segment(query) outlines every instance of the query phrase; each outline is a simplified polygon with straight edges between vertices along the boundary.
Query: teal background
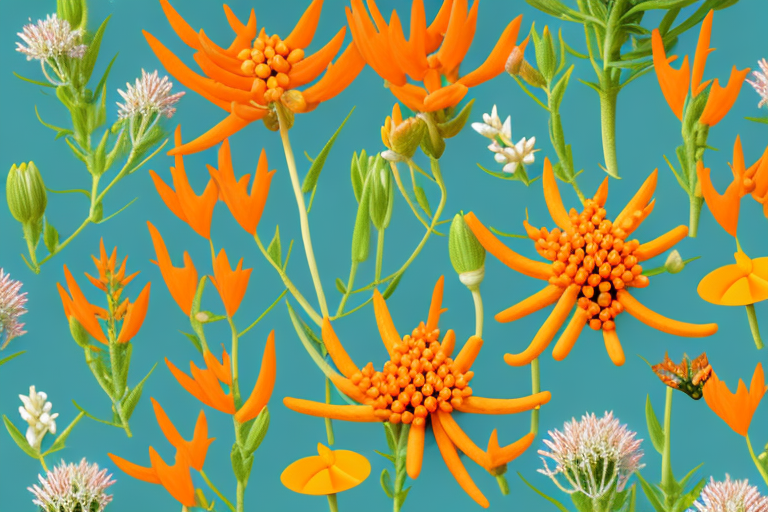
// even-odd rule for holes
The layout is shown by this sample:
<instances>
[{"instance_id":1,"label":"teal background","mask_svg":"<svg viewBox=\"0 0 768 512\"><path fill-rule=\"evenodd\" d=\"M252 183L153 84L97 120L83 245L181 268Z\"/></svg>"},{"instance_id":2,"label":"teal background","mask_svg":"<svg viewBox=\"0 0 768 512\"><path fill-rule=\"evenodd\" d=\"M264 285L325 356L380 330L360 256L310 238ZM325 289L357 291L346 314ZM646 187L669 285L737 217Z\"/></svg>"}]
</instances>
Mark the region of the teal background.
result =
<instances>
[{"instance_id":1,"label":"teal background","mask_svg":"<svg viewBox=\"0 0 768 512\"><path fill-rule=\"evenodd\" d=\"M108 451L147 466L150 443L169 461L174 453L157 426L148 397L155 397L187 438L202 405L180 387L162 362L166 356L184 370L191 358L201 365L201 358L179 331L190 327L161 280L145 221L156 224L177 262L183 250L190 251L200 274L210 272L208 244L166 209L151 183L148 168L168 179L172 158L163 154L115 188L105 202L106 215L138 196L137 203L108 223L92 226L34 276L18 256L26 250L19 224L0 206L0 265L28 291L27 335L14 341L5 353L28 352L0 369L0 410L24 431L17 409L30 384L48 393L62 430L76 415L73 399L97 416L108 417L109 402L86 367L79 347L71 340L55 284L62 281L65 262L94 302L99 299L81 273L95 271L90 256L97 253L99 238L129 257L129 269L143 271L126 292L134 298L147 280L153 282L149 314L135 343L129 384L137 382L156 362L160 362L131 421L134 437L129 440L122 431L85 419L75 429L60 456L70 462L85 457L115 473L113 512L179 510L178 504L160 487L134 480L112 466ZM666 350L674 360L706 351L716 372L734 390L739 377L749 382L757 361L768 362L766 351L756 352L742 308L717 307L700 300L695 289L700 279L714 268L733 262L734 242L704 210L698 239L686 239L677 246L684 257L703 256L679 275L660 275L635 295L654 310L683 321L720 323L720 333L706 339L683 339L655 331L625 313L617 325L628 362L618 369L610 363L599 335L587 329L565 362L554 362L549 348L541 359L542 389L552 391L552 401L541 410L540 434L532 448L509 466L510 497L502 497L493 478L465 457L466 467L495 510L553 510L517 478L518 471L542 490L569 503L546 477L537 473L542 436L572 417L611 410L644 440L646 479L657 482L662 461L649 442L643 410L647 393L662 417L665 388L639 356L658 363ZM332 281L348 276L351 235L356 207L349 180L349 161L353 150L381 151L380 127L394 100L369 67L344 93L297 120L291 135L302 175L309 168L301 153L316 154L354 104L356 109L325 166L310 220L324 288L334 309L340 297ZM256 458L246 497L248 511L327 510L325 499L294 494L280 485L279 474L293 460L315 454L317 442L326 442L323 421L291 412L281 404L284 396L323 400L322 375L300 345L282 304L241 341L241 379L246 390L254 383L268 330L276 329L278 367L270 431ZM12 71L40 80L39 67L13 50L22 25L55 10L55 2L4 2L0 19L0 106L0 169L34 159L51 189L85 188L91 180L63 142L35 120L34 105L48 123L68 125L66 113L54 97L12 76ZM636 234L647 241L688 220L688 199L663 161L680 142L679 124L664 100L653 72L629 85L619 96L617 142L622 181L610 181L609 217L617 213L654 168L660 168L656 210ZM500 181L479 171L476 162L498 170L484 139L468 128L449 142L442 164L449 195L445 219L462 209L503 230L521 233L526 208L533 224L551 226L538 181L528 188L518 182ZM549 313L544 310L506 326L495 322L492 315L540 289L541 282L515 273L488 256L482 291L486 306L485 346L476 364L473 390L484 397L515 397L530 393L530 369L507 367L501 354L523 350ZM108 83L111 122L116 118L117 88L160 65L140 33L146 28L191 64L191 53L172 32L156 0L90 1L90 28L112 14L96 73L97 77L114 53L120 52ZM767 493L742 439L700 402L675 392L673 419L673 468L678 477L703 461L699 476L746 478ZM474 332L472 297L455 275L448 259L447 238L432 237L389 303L397 327L404 333L425 318L432 288L439 275L446 274L445 314L440 327L455 329L461 342ZM278 136L256 123L231 138L237 174L253 173L262 146L277 171L259 233L267 243L279 222L283 243L296 239L288 274L314 304L314 292L301 245L295 204ZM755 68L758 59L766 56L768 5L764 0L746 0L715 14L712 47L704 77L726 81L732 65ZM579 60L562 108L566 140L571 143L581 188L590 196L603 178L597 94L573 78L595 79L589 63ZM247 234L237 226L223 204L216 207L213 243L255 270L235 323L242 329L281 292L280 281ZM539 153L528 173L539 176L544 156L555 157L548 138L545 113L505 74L469 92L476 99L473 121L497 103L502 118L512 114L513 138L536 136ZM711 132L709 143L721 150L705 157L719 191L729 183L733 140L740 133L749 165L758 158L766 145L766 128L743 119L757 114L758 95L746 83L734 108ZM482 0L476 39L465 61L465 73L483 61L508 21L522 12L524 33L535 20L538 27L562 28L567 43L584 52L582 27L553 19L520 1ZM337 448L359 451L371 460L372 474L364 484L339 496L340 509L382 511L392 507L377 483L380 472L390 464L372 450L387 450L381 425L335 422ZM440 457L432 436L428 436L423 470L408 497L404 510L481 510L456 484ZM0 438L0 511L33 511L28 486L34 483L41 468L2 432ZM356 363L371 361L380 369L385 355L370 307L334 325ZM205 470L229 498L235 499L229 454L233 438L231 418L206 407L213 442ZM424 231L399 195L385 247L385 275L396 270L417 244ZM482 448L495 427L504 445L528 432L529 414L500 417L462 414L458 421ZM227 45L232 35L218 1L176 0L174 4L194 28L203 27L213 40ZM222 112L193 92L187 92L168 128L181 123L187 141L223 118ZM742 247L753 257L767 255L766 222L756 202L743 201L740 230ZM308 2L257 2L258 24L285 37ZM82 196L49 194L49 218L65 236L88 214ZM327 1L313 48L319 48L345 21L341 1ZM204 164L215 164L215 148L184 159L197 190L209 177ZM768 441L768 416L765 402L757 411L750 430L756 448ZM681 36L676 54L693 56L699 27ZM518 252L536 258L530 241L506 240ZM232 0L230 6L244 20L253 2ZM373 259L361 266L359 284L373 278ZM209 341L229 343L224 327L210 330ZM567 207L578 206L575 194L565 185L560 187ZM223 311L216 294L208 291L205 308ZM758 304L757 315L768 333L768 305ZM642 25L655 28L661 17L652 12ZM380 1L384 13L406 2ZM440 194L424 183L434 208ZM427 0L428 10L434 13L439 2ZM637 510L652 510L643 497ZM663 265L662 255L647 266Z\"/></svg>"}]
</instances>

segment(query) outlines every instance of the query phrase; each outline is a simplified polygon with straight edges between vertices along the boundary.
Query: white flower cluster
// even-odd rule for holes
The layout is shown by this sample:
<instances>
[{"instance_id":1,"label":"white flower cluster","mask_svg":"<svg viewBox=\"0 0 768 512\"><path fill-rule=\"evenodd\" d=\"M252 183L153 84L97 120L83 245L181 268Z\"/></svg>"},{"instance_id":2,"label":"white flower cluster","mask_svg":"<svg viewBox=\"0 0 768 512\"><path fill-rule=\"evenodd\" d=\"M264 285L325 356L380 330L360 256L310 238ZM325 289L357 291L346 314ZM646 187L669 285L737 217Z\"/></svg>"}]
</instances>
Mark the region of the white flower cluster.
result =
<instances>
[{"instance_id":1,"label":"white flower cluster","mask_svg":"<svg viewBox=\"0 0 768 512\"><path fill-rule=\"evenodd\" d=\"M36 392L35 386L30 386L30 391L29 396L18 395L24 405L18 409L22 418L29 426L26 433L26 438L32 448L39 451L43 439L48 432L52 434L56 434L56 425L55 420L58 416L58 413L51 414L52 404L47 401L47 394L44 392Z\"/></svg>"},{"instance_id":2,"label":"white flower cluster","mask_svg":"<svg viewBox=\"0 0 768 512\"><path fill-rule=\"evenodd\" d=\"M78 465L72 464L67 464L62 460L61 464L52 470L47 472L46 476L39 475L40 486L35 485L27 489L35 495L33 503L39 507L42 512L102 512L106 506L112 501L112 496L105 493L105 489L115 483L105 469L99 470L98 464L88 464L85 458Z\"/></svg>"},{"instance_id":3,"label":"white flower cluster","mask_svg":"<svg viewBox=\"0 0 768 512\"><path fill-rule=\"evenodd\" d=\"M694 504L696 508L689 511L708 512L768 512L768 497L761 496L756 486L750 486L747 479L732 481L727 473L725 481L717 482L711 477L709 482L703 489L698 500Z\"/></svg>"},{"instance_id":4,"label":"white flower cluster","mask_svg":"<svg viewBox=\"0 0 768 512\"><path fill-rule=\"evenodd\" d=\"M471 127L481 135L492 140L488 148L495 153L494 157L497 162L504 165L503 171L512 175L517 169L518 165L531 165L535 160L534 153L539 150L534 149L535 137L528 139L524 137L516 143L511 142L511 119L509 115L503 123L498 115L496 104L494 105L491 114L483 113L483 123L475 122Z\"/></svg>"},{"instance_id":5,"label":"white flower cluster","mask_svg":"<svg viewBox=\"0 0 768 512\"><path fill-rule=\"evenodd\" d=\"M640 445L641 441L635 439L636 433L629 430L614 417L612 412L608 412L599 420L594 414L584 415L580 421L574 419L564 425L563 433L557 430L547 432L551 439L543 440L550 451L539 450L544 466L539 472L550 477L561 490L568 493L580 492L593 499L600 498L613 488L620 492L625 486L630 476L644 465L639 463L643 455ZM552 459L556 464L555 470L550 470L544 457ZM558 479L559 474L567 481L567 486L562 485Z\"/></svg>"},{"instance_id":6,"label":"white flower cluster","mask_svg":"<svg viewBox=\"0 0 768 512\"><path fill-rule=\"evenodd\" d=\"M27 46L18 41L16 50L26 55L28 60L37 60L44 61L48 59L55 59L64 55L74 58L82 58L88 46L81 44L83 33L81 29L73 30L67 20L59 19L56 14L49 14L45 20L40 20L35 24L24 25L22 32L17 34Z\"/></svg>"},{"instance_id":7,"label":"white flower cluster","mask_svg":"<svg viewBox=\"0 0 768 512\"><path fill-rule=\"evenodd\" d=\"M757 107L760 108L764 105L768 105L768 61L765 59L761 59L758 63L761 71L752 71L756 81L746 80L756 91L760 95L761 99Z\"/></svg>"},{"instance_id":8,"label":"white flower cluster","mask_svg":"<svg viewBox=\"0 0 768 512\"><path fill-rule=\"evenodd\" d=\"M5 273L0 267L0 349L4 348L13 339L27 333L23 330L24 324L19 321L20 316L27 312L25 305L27 301L26 293L19 293L22 285L21 282L10 279L10 275Z\"/></svg>"},{"instance_id":9,"label":"white flower cluster","mask_svg":"<svg viewBox=\"0 0 768 512\"><path fill-rule=\"evenodd\" d=\"M167 76L159 77L157 70L150 74L142 69L142 77L136 80L134 86L126 82L126 91L118 89L118 93L123 97L124 103L117 103L119 108L118 115L120 119L130 118L136 115L148 116L156 113L171 119L176 110L174 106L185 93L181 92L170 95L173 84Z\"/></svg>"}]
</instances>

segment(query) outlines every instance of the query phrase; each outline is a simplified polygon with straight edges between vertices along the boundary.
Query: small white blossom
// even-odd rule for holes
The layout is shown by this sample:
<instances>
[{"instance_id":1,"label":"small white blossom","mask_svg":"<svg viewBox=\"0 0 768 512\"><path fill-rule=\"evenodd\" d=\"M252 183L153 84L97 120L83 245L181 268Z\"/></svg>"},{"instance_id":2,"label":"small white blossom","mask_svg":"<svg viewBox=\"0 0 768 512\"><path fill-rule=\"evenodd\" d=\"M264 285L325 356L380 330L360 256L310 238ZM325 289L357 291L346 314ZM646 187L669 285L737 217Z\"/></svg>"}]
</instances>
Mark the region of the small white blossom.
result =
<instances>
[{"instance_id":1,"label":"small white blossom","mask_svg":"<svg viewBox=\"0 0 768 512\"><path fill-rule=\"evenodd\" d=\"M498 114L496 105L494 105L491 114L483 113L483 123L476 122L471 125L473 129L483 136L492 139L499 137L506 141L511 140L511 118L509 115L503 123L502 123Z\"/></svg>"},{"instance_id":2,"label":"small white blossom","mask_svg":"<svg viewBox=\"0 0 768 512\"><path fill-rule=\"evenodd\" d=\"M129 118L139 114L146 116L157 113L171 119L176 110L174 106L185 93L181 92L170 95L173 84L166 75L159 79L157 69L151 74L142 69L142 77L136 80L134 86L126 82L126 91L118 89L118 93L123 97L124 103L117 103L119 110L118 114L120 119Z\"/></svg>"},{"instance_id":3,"label":"small white blossom","mask_svg":"<svg viewBox=\"0 0 768 512\"><path fill-rule=\"evenodd\" d=\"M44 61L48 59L55 59L64 55L74 58L82 58L88 46L81 44L83 33L81 29L73 30L67 20L59 19L56 14L49 14L45 20L40 20L35 24L31 23L23 27L23 31L17 34L27 46L18 41L16 50L26 55L28 60L37 60Z\"/></svg>"},{"instance_id":4,"label":"small white blossom","mask_svg":"<svg viewBox=\"0 0 768 512\"><path fill-rule=\"evenodd\" d=\"M765 59L761 59L758 63L761 71L754 70L753 73L756 81L746 80L756 91L760 95L761 99L757 107L760 108L764 105L768 105L768 61Z\"/></svg>"},{"instance_id":5,"label":"small white blossom","mask_svg":"<svg viewBox=\"0 0 768 512\"><path fill-rule=\"evenodd\" d=\"M27 312L24 306L27 301L26 293L19 293L22 283L11 279L9 274L4 273L3 268L0 269L0 349L4 348L13 339L27 333L23 329L24 323L19 322L19 317Z\"/></svg>"},{"instance_id":6,"label":"small white blossom","mask_svg":"<svg viewBox=\"0 0 768 512\"><path fill-rule=\"evenodd\" d=\"M717 482L711 477L709 483L705 486L700 495L699 500L694 503L696 509L689 509L690 511L709 512L768 512L768 497L761 496L756 486L749 486L747 479L732 481L727 473L724 482Z\"/></svg>"},{"instance_id":7,"label":"small white blossom","mask_svg":"<svg viewBox=\"0 0 768 512\"><path fill-rule=\"evenodd\" d=\"M514 174L519 164L529 165L534 163L535 157L534 153L539 150L534 149L536 138L532 137L528 139L524 137L515 144L510 144L506 146L502 146L495 141L488 148L495 153L494 158L498 163L505 164L503 170L505 173Z\"/></svg>"},{"instance_id":8,"label":"small white blossom","mask_svg":"<svg viewBox=\"0 0 768 512\"><path fill-rule=\"evenodd\" d=\"M36 496L32 503L40 507L41 512L102 512L107 505L112 501L112 496L105 493L106 488L115 483L105 469L99 470L98 464L88 464L85 458L78 465L67 464L62 460L61 464L52 470L47 472L46 476L39 475L40 486L34 485L27 489Z\"/></svg>"},{"instance_id":9,"label":"small white blossom","mask_svg":"<svg viewBox=\"0 0 768 512\"><path fill-rule=\"evenodd\" d=\"M640 445L641 441L635 439L636 433L629 430L615 419L612 412L607 412L600 420L593 414L582 416L581 421L572 420L564 425L563 433L557 430L547 432L551 439L543 440L550 451L539 450L544 466L539 472L550 477L559 488L569 494L580 492L593 499L598 499L614 488L618 492L623 490L630 476L644 465L639 463L643 455ZM555 470L550 470L544 457L552 459L556 464ZM566 481L565 486L559 481L558 474Z\"/></svg>"},{"instance_id":10,"label":"small white blossom","mask_svg":"<svg viewBox=\"0 0 768 512\"><path fill-rule=\"evenodd\" d=\"M58 413L51 414L52 404L47 401L47 394L44 392L36 392L35 386L30 386L30 391L29 396L18 395L24 405L18 409L22 418L29 426L26 433L26 438L32 448L36 450L40 450L43 439L48 432L52 434L56 434L56 425L55 420L58 416Z\"/></svg>"}]
</instances>

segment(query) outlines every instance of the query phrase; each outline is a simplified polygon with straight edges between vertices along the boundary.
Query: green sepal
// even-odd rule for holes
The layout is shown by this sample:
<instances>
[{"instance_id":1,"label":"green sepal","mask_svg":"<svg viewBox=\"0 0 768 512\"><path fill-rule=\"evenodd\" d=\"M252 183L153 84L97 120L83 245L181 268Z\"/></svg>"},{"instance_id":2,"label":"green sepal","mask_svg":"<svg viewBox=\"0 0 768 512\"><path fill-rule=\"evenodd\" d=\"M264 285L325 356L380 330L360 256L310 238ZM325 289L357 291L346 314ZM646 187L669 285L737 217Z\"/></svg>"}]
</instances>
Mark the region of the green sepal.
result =
<instances>
[{"instance_id":1,"label":"green sepal","mask_svg":"<svg viewBox=\"0 0 768 512\"><path fill-rule=\"evenodd\" d=\"M58 232L54 226L45 217L43 239L46 247L51 254L55 254L58 249L59 236Z\"/></svg>"},{"instance_id":2,"label":"green sepal","mask_svg":"<svg viewBox=\"0 0 768 512\"><path fill-rule=\"evenodd\" d=\"M62 449L65 448L65 442L75 425L85 416L85 412L80 412L76 418L57 436L54 442L49 449L44 452L41 456L46 456Z\"/></svg>"},{"instance_id":3,"label":"green sepal","mask_svg":"<svg viewBox=\"0 0 768 512\"><path fill-rule=\"evenodd\" d=\"M302 192L307 193L313 190L316 186L321 172L324 166L326 160L337 138L347 121L356 108L354 106L352 109L338 128L325 145L317 157L313 160L302 185Z\"/></svg>"},{"instance_id":4,"label":"green sepal","mask_svg":"<svg viewBox=\"0 0 768 512\"><path fill-rule=\"evenodd\" d=\"M347 289L346 286L343 281L339 278L337 278L335 282L337 290L343 295L347 293Z\"/></svg>"},{"instance_id":5,"label":"green sepal","mask_svg":"<svg viewBox=\"0 0 768 512\"><path fill-rule=\"evenodd\" d=\"M394 489L391 477L387 469L386 468L382 470L380 478L380 483L383 490L387 497L394 500Z\"/></svg>"},{"instance_id":6,"label":"green sepal","mask_svg":"<svg viewBox=\"0 0 768 512\"><path fill-rule=\"evenodd\" d=\"M134 388L129 390L125 398L121 404L121 409L123 414L127 420L130 419L141 397L144 385L157 366L156 362L147 374Z\"/></svg>"},{"instance_id":7,"label":"green sepal","mask_svg":"<svg viewBox=\"0 0 768 512\"><path fill-rule=\"evenodd\" d=\"M649 395L647 395L645 410L647 424L651 440L654 447L659 454L662 454L664 449L665 443L664 433L662 428L653 409Z\"/></svg>"},{"instance_id":8,"label":"green sepal","mask_svg":"<svg viewBox=\"0 0 768 512\"><path fill-rule=\"evenodd\" d=\"M39 453L30 445L26 438L10 420L3 414L3 420L8 431L11 437L17 445L29 456L36 459L39 457Z\"/></svg>"},{"instance_id":9,"label":"green sepal","mask_svg":"<svg viewBox=\"0 0 768 512\"><path fill-rule=\"evenodd\" d=\"M252 423L246 439L244 448L247 454L253 454L259 447L266 435L270 424L270 414L266 405Z\"/></svg>"},{"instance_id":10,"label":"green sepal","mask_svg":"<svg viewBox=\"0 0 768 512\"><path fill-rule=\"evenodd\" d=\"M102 22L88 46L85 54L81 60L83 83L88 83L93 72L100 49L101 42L105 31L111 16L110 15Z\"/></svg>"},{"instance_id":11,"label":"green sepal","mask_svg":"<svg viewBox=\"0 0 768 512\"><path fill-rule=\"evenodd\" d=\"M475 100L474 98L468 102L457 115L448 121L441 123L437 125L439 133L443 139L451 138L459 134L468 121L472 111L472 108Z\"/></svg>"},{"instance_id":12,"label":"green sepal","mask_svg":"<svg viewBox=\"0 0 768 512\"><path fill-rule=\"evenodd\" d=\"M232 468L235 476L238 482L247 482L250 474L253 462L253 455L248 455L243 453L239 446L235 443L232 448L231 455Z\"/></svg>"}]
</instances>

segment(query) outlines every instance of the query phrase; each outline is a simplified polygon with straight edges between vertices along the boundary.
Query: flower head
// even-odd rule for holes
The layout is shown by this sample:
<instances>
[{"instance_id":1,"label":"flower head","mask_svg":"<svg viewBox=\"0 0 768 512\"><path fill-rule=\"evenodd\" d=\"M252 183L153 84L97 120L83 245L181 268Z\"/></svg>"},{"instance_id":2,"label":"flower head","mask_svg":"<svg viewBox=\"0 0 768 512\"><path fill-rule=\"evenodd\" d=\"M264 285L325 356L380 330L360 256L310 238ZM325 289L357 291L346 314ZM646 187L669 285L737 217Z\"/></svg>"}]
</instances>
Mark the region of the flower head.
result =
<instances>
[{"instance_id":1,"label":"flower head","mask_svg":"<svg viewBox=\"0 0 768 512\"><path fill-rule=\"evenodd\" d=\"M662 37L658 29L654 29L652 36L653 63L662 92L670 107L679 120L683 120L685 106L688 99L688 104L711 85L707 99L699 118L699 122L710 127L716 125L729 111L737 99L741 86L750 70L749 68L740 71L733 67L726 88L721 87L717 79L702 82L707 56L715 49L709 48L714 10L710 10L702 23L694 60L692 74L689 65L688 56L686 55L679 70L673 69L670 64L676 57L667 57Z\"/></svg>"},{"instance_id":2,"label":"flower head","mask_svg":"<svg viewBox=\"0 0 768 512\"><path fill-rule=\"evenodd\" d=\"M726 265L707 274L700 282L697 289L698 293L705 301L715 304L729 306L745 306L760 302L768 299L768 257L750 259L742 250L733 254L737 264Z\"/></svg>"},{"instance_id":3,"label":"flower head","mask_svg":"<svg viewBox=\"0 0 768 512\"><path fill-rule=\"evenodd\" d=\"M708 406L737 433L743 436L747 435L753 416L761 400L768 390L762 365L758 363L753 375L749 390L743 381L739 379L736 393L731 393L725 382L721 381L714 372L704 387L704 397Z\"/></svg>"},{"instance_id":4,"label":"flower head","mask_svg":"<svg viewBox=\"0 0 768 512\"><path fill-rule=\"evenodd\" d=\"M750 80L746 80L755 90L760 95L761 99L758 105L758 108L768 104L768 61L765 59L761 59L758 63L761 71L756 70L751 73L755 76L755 81Z\"/></svg>"},{"instance_id":5,"label":"flower head","mask_svg":"<svg viewBox=\"0 0 768 512\"><path fill-rule=\"evenodd\" d=\"M539 150L534 149L534 145L536 141L535 136L528 139L524 137L516 143L502 146L495 140L488 148L495 153L494 157L497 162L504 165L503 172L510 174L514 174L519 165L530 165L534 163L535 159L534 153Z\"/></svg>"},{"instance_id":6,"label":"flower head","mask_svg":"<svg viewBox=\"0 0 768 512\"><path fill-rule=\"evenodd\" d=\"M118 115L120 119L130 118L137 115L148 116L158 114L170 119L174 114L176 110L174 106L185 93L181 92L170 94L173 84L167 76L159 77L157 69L151 74L142 69L142 77L136 79L134 86L126 82L126 91L117 89L123 99L124 103L117 103L119 108Z\"/></svg>"},{"instance_id":7,"label":"flower head","mask_svg":"<svg viewBox=\"0 0 768 512\"><path fill-rule=\"evenodd\" d=\"M330 64L343 45L345 29L341 29L331 41L315 53L306 56L305 51L313 40L324 0L313 0L288 37L282 38L276 34L269 36L263 29L258 33L255 11L251 11L247 24L243 24L225 3L224 7L225 15L236 36L228 48L220 47L209 38L204 30L194 30L166 0L160 0L161 6L172 28L185 44L196 51L194 59L202 71L201 75L192 70L156 38L145 30L144 35L153 51L168 71L179 81L228 113L225 119L197 139L173 150L172 154L187 154L201 151L219 143L252 122L274 114L269 105L279 101L295 112L307 112L342 92L357 76L365 64L354 44L350 44L334 64ZM323 77L313 85L300 92L297 88L314 81L324 73Z\"/></svg>"},{"instance_id":8,"label":"flower head","mask_svg":"<svg viewBox=\"0 0 768 512\"><path fill-rule=\"evenodd\" d=\"M543 440L549 450L539 450L544 466L539 472L550 477L562 491L569 493L580 492L592 499L598 499L614 487L616 491L621 492L633 473L644 466L640 463L643 453L640 448L641 440L635 439L636 433L621 425L611 412L607 412L599 420L594 413L582 416L580 422L575 419L565 424L563 431L556 430L548 432L550 439ZM555 469L549 469L545 456L556 463Z\"/></svg>"},{"instance_id":9,"label":"flower head","mask_svg":"<svg viewBox=\"0 0 768 512\"><path fill-rule=\"evenodd\" d=\"M27 301L27 292L19 293L23 283L11 279L9 274L5 273L1 267L0 269L0 349L5 348L11 340L26 333L23 329L25 324L19 321L20 317L27 312L25 305Z\"/></svg>"},{"instance_id":10,"label":"flower head","mask_svg":"<svg viewBox=\"0 0 768 512\"><path fill-rule=\"evenodd\" d=\"M503 124L498 116L497 107L498 106L494 105L491 114L483 113L483 123L476 122L471 125L473 129L483 136L493 140L497 137L501 137L507 140L511 140L511 116L507 116Z\"/></svg>"},{"instance_id":11,"label":"flower head","mask_svg":"<svg viewBox=\"0 0 768 512\"><path fill-rule=\"evenodd\" d=\"M768 512L768 497L761 496L757 487L749 485L748 480L731 480L727 473L725 480L721 482L716 482L712 476L709 483L702 490L699 498L694 504L698 512Z\"/></svg>"},{"instance_id":12,"label":"flower head","mask_svg":"<svg viewBox=\"0 0 768 512\"><path fill-rule=\"evenodd\" d=\"M699 400L703 395L703 387L712 374L712 368L708 361L705 352L692 361L685 354L680 364L675 364L665 352L664 360L660 363L652 366L652 369L662 382L668 386L682 391L695 400Z\"/></svg>"},{"instance_id":13,"label":"flower head","mask_svg":"<svg viewBox=\"0 0 768 512\"><path fill-rule=\"evenodd\" d=\"M60 465L47 472L46 476L39 475L40 486L34 485L27 489L35 495L33 502L43 512L102 512L112 500L112 495L106 494L106 489L115 483L110 473L108 476L106 468L100 470L97 464L88 464L84 457L78 465L72 463L67 464L62 460Z\"/></svg>"},{"instance_id":14,"label":"flower head","mask_svg":"<svg viewBox=\"0 0 768 512\"><path fill-rule=\"evenodd\" d=\"M346 352L327 317L323 321L322 336L326 349L342 375L330 370L330 378L337 388L360 405L334 405L287 397L283 401L288 408L304 414L357 422L383 421L410 425L407 453L407 474L414 479L420 474L423 459L425 429L431 424L440 453L453 476L467 494L483 507L488 507L488 501L471 479L459 457L456 448L490 472L497 471L524 452L532 443L534 436L530 434L507 446L499 447L496 430L492 434L486 452L479 448L460 427L452 415L453 411L484 414L512 414L536 408L548 402L552 396L546 391L521 398L493 399L475 396L469 384L475 375L471 368L483 344L482 338L473 335L453 359L456 337L454 331L447 329L441 342L438 324L441 316L444 278L440 277L433 292L427 320L402 338L396 329L384 299L378 291L374 292L374 311L380 335L389 356L381 371L376 371L371 362L360 370Z\"/></svg>"},{"instance_id":15,"label":"flower head","mask_svg":"<svg viewBox=\"0 0 768 512\"><path fill-rule=\"evenodd\" d=\"M528 259L509 249L484 226L472 212L465 215L465 220L486 250L515 271L549 282L544 289L496 315L498 322L511 322L555 303L554 309L529 346L520 354L505 354L505 361L512 366L527 365L545 350L575 307L575 312L553 349L553 358L563 360L573 347L585 325L602 332L607 351L614 364L623 365L625 358L616 330L616 318L625 310L641 321L658 330L681 336L699 337L713 335L717 330L717 324L696 325L669 319L647 308L631 295L628 288L646 288L649 283L640 263L668 250L687 235L688 227L680 226L643 245L629 236L653 210L654 203L651 199L656 188L657 171L653 172L635 195L613 221L608 220L605 205L608 193L607 177L592 199L585 200L584 209L580 214L574 208L567 212L561 199L551 164L545 157L542 179L546 204L557 227L551 230L533 228L526 219L523 224L539 255L552 263L544 263Z\"/></svg>"},{"instance_id":16,"label":"flower head","mask_svg":"<svg viewBox=\"0 0 768 512\"><path fill-rule=\"evenodd\" d=\"M59 19L56 14L49 14L45 20L40 20L35 24L24 25L22 32L17 34L25 44L18 41L16 50L26 55L28 60L37 60L44 61L50 59L56 59L62 56L80 59L84 56L87 46L81 43L83 34L82 29L73 30L67 20Z\"/></svg>"},{"instance_id":17,"label":"flower head","mask_svg":"<svg viewBox=\"0 0 768 512\"><path fill-rule=\"evenodd\" d=\"M44 392L36 392L35 386L30 386L29 396L18 395L24 405L18 408L22 419L29 424L26 434L27 441L34 450L39 451L44 437L47 433L56 434L56 425L55 420L58 416L58 413L51 413L52 407L51 402L47 401L47 394Z\"/></svg>"},{"instance_id":18,"label":"flower head","mask_svg":"<svg viewBox=\"0 0 768 512\"><path fill-rule=\"evenodd\" d=\"M350 489L362 483L369 475L371 471L371 465L365 457L355 452L347 450L331 450L318 442L318 456L307 457L296 461L287 467L281 475L281 483L294 492L311 495L326 495L339 493Z\"/></svg>"},{"instance_id":19,"label":"flower head","mask_svg":"<svg viewBox=\"0 0 768 512\"><path fill-rule=\"evenodd\" d=\"M192 305L198 286L198 275L189 253L185 251L183 256L184 262L184 267L174 267L164 241L159 232L151 223L147 222L157 257L157 261L152 261L160 267L161 274L173 298L187 316L191 314Z\"/></svg>"}]
</instances>

